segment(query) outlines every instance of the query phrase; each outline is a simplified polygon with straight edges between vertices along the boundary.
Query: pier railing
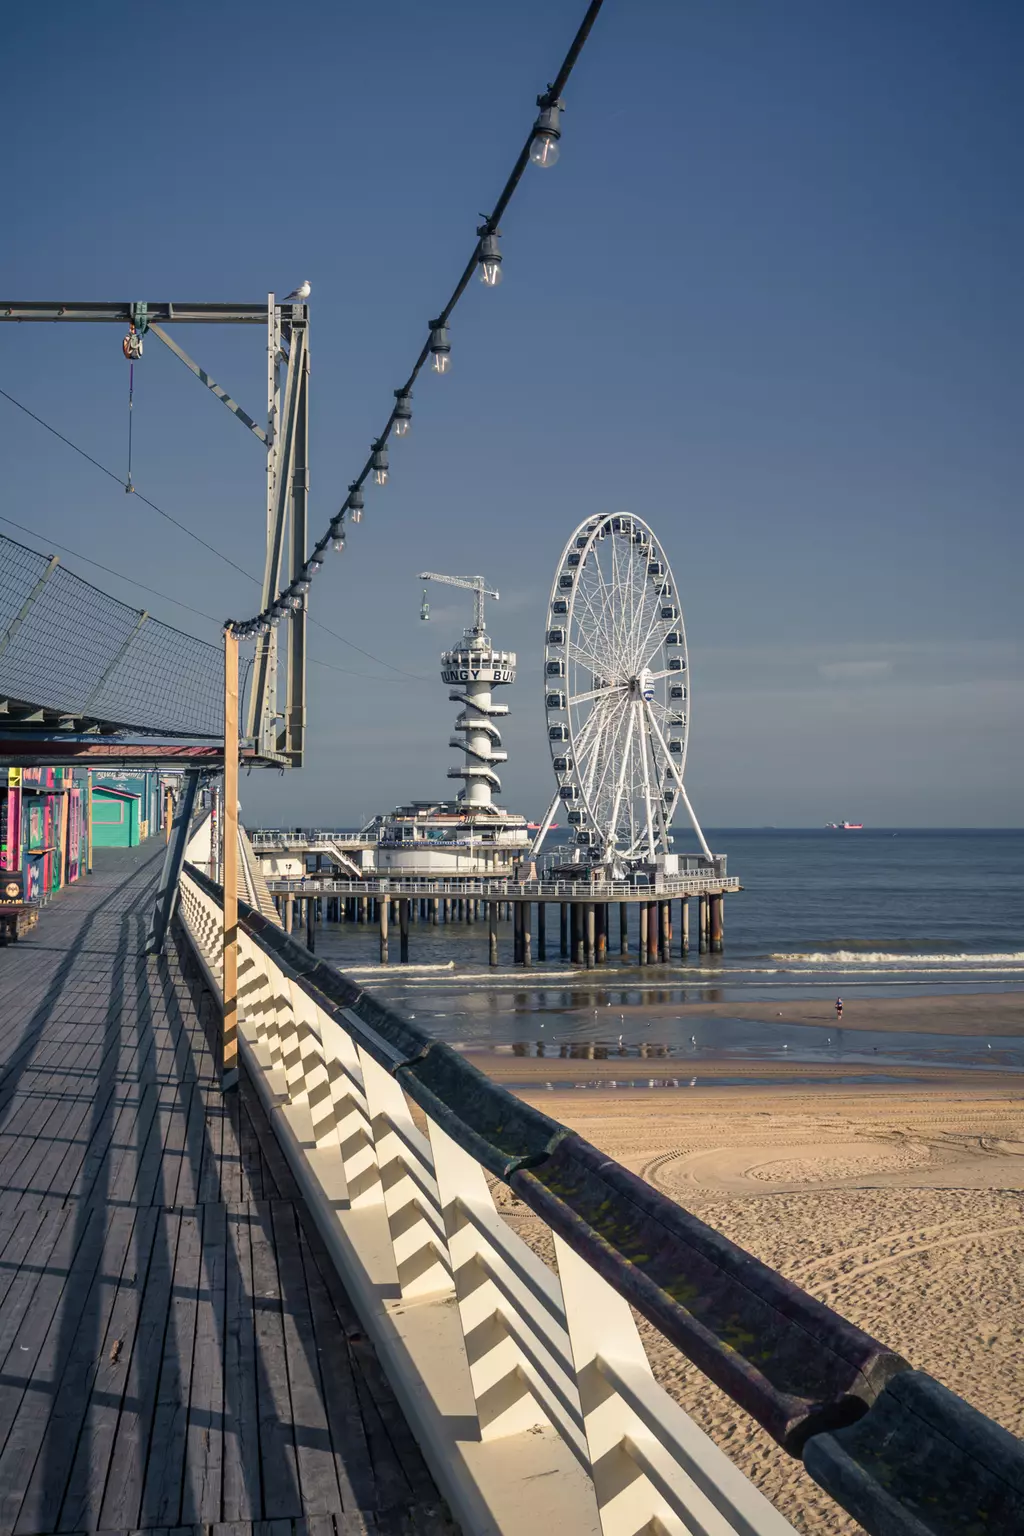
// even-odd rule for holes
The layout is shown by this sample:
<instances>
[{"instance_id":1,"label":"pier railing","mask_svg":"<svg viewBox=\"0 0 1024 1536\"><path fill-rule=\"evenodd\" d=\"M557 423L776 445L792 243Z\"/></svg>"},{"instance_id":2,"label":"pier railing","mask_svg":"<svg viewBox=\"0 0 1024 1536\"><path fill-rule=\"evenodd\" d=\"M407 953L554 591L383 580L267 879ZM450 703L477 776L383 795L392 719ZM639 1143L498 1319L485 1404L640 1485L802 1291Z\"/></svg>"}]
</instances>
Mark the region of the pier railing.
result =
<instances>
[{"instance_id":1,"label":"pier railing","mask_svg":"<svg viewBox=\"0 0 1024 1536\"><path fill-rule=\"evenodd\" d=\"M332 843L343 844L373 844L375 840L360 832L336 832L328 830L315 829L291 832L262 829L248 834L254 848L265 847L303 847L319 843L325 845Z\"/></svg>"},{"instance_id":2,"label":"pier railing","mask_svg":"<svg viewBox=\"0 0 1024 1536\"><path fill-rule=\"evenodd\" d=\"M1024 1528L1024 1446L905 1360L733 1244L570 1131L494 1084L460 1056L314 956L260 913L239 903L239 1007L242 1054L313 1213L443 1492L466 1532L535 1530L537 1518L567 1533L784 1536L793 1529L658 1383L651 1372L631 1308L642 1314L769 1433L871 1534L1007 1536ZM222 921L219 887L189 864L180 885L180 911L211 987L219 989ZM551 1229L557 1269L549 1268L501 1217L491 1190L498 1181Z\"/></svg>"},{"instance_id":3,"label":"pier railing","mask_svg":"<svg viewBox=\"0 0 1024 1536\"><path fill-rule=\"evenodd\" d=\"M669 876L649 885L624 882L517 881L513 879L470 876L395 878L377 877L357 880L310 873L306 877L267 876L268 885L273 892L304 891L311 894L323 893L364 896L419 897L432 896L475 897L479 899L561 901L577 900L613 902L737 891L741 889L739 878L713 874ZM261 845L253 839L254 850L258 852Z\"/></svg>"}]
</instances>

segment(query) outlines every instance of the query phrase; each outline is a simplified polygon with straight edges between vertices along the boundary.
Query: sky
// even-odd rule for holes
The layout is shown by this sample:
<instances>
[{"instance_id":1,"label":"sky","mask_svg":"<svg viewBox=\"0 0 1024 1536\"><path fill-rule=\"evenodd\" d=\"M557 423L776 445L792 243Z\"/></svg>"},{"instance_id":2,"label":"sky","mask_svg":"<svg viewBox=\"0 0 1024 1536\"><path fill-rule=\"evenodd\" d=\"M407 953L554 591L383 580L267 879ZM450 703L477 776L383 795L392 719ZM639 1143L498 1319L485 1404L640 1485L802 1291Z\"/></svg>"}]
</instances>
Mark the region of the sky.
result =
<instances>
[{"instance_id":1,"label":"sky","mask_svg":"<svg viewBox=\"0 0 1024 1536\"><path fill-rule=\"evenodd\" d=\"M482 574L502 593L488 620L495 642L518 651L501 800L539 818L553 789L542 708L542 641L551 573L572 527L597 511L633 510L652 524L668 551L686 618L692 683L688 792L705 825L815 825L842 817L882 826L1024 824L1021 568L1024 217L1021 196L1023 9L1012 0L629 0L607 0L567 90L559 164L528 172L503 222L504 283L493 292L474 282L451 322L451 374L420 376L409 438L391 445L392 478L312 590L310 636L307 767L243 779L242 811L249 824L355 824L404 800L448 793L452 715L437 658L470 619L470 598L434 589L429 626L419 622L420 569ZM311 280L311 528L329 523L469 252L584 10L582 0L478 0L148 5L57 0L8 10L1 123L9 150L0 245L0 299L263 299ZM47 550L69 547L167 595L161 598L64 554L66 564L118 596L204 638L258 606L258 586L186 538L0 398L0 495L1 531ZM152 338L136 371L133 480L145 494L257 576L263 571L264 469L260 445ZM123 477L127 450L127 370L117 326L0 327L0 385ZM190 327L177 337L253 416L265 403L265 359L258 331Z\"/></svg>"}]
</instances>

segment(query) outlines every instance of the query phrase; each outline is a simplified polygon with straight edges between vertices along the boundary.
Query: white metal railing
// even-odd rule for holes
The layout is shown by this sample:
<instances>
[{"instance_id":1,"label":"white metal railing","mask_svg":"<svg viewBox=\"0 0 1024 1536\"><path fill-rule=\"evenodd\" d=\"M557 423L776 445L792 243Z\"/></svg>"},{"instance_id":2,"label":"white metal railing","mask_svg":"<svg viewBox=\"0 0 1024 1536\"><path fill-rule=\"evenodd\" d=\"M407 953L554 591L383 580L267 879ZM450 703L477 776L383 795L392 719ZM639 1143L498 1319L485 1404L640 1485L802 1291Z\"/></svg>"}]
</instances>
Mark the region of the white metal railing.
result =
<instances>
[{"instance_id":1,"label":"white metal railing","mask_svg":"<svg viewBox=\"0 0 1024 1536\"><path fill-rule=\"evenodd\" d=\"M577 900L613 902L735 892L741 889L738 877L726 877L710 874L664 878L649 886L620 882L605 883L520 881L469 876L425 877L418 879L369 878L358 880L347 880L332 876L291 877L276 875L267 877L269 888L276 893L298 892L361 895L380 895L421 897L438 896L475 897L508 900Z\"/></svg>"},{"instance_id":2,"label":"white metal railing","mask_svg":"<svg viewBox=\"0 0 1024 1536\"><path fill-rule=\"evenodd\" d=\"M363 1047L368 1025L345 1008L323 1009L242 927L239 933L239 1032L243 1054L306 1197L446 1498L466 1530L535 1535L539 1518L563 1531L625 1536L656 1532L792 1536L793 1529L655 1380L628 1303L555 1233L556 1269L550 1269L498 1214L484 1167L428 1116L413 1111L399 1082ZM218 901L186 873L180 883L180 912L213 989L220 987L222 913Z\"/></svg>"},{"instance_id":3,"label":"white metal railing","mask_svg":"<svg viewBox=\"0 0 1024 1536\"><path fill-rule=\"evenodd\" d=\"M377 840L359 832L335 832L323 830L312 830L299 833L293 832L276 831L264 829L255 831L249 834L253 847L309 847L313 848L317 845L326 846L332 844L374 846Z\"/></svg>"}]
</instances>

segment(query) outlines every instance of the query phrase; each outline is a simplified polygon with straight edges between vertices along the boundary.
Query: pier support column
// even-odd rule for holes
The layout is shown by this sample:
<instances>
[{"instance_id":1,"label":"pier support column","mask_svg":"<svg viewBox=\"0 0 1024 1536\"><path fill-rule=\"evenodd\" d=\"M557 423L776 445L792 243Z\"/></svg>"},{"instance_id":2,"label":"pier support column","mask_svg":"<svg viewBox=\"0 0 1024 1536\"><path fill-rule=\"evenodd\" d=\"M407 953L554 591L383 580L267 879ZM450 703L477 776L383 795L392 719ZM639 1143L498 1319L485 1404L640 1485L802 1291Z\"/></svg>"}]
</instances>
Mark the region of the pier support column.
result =
<instances>
[{"instance_id":1,"label":"pier support column","mask_svg":"<svg viewBox=\"0 0 1024 1536\"><path fill-rule=\"evenodd\" d=\"M689 948L689 900L684 896L680 901L680 954L683 958L688 954Z\"/></svg>"},{"instance_id":2,"label":"pier support column","mask_svg":"<svg viewBox=\"0 0 1024 1536\"><path fill-rule=\"evenodd\" d=\"M489 965L495 967L499 964L498 953L498 915L499 903L493 900L488 904L489 924Z\"/></svg>"},{"instance_id":3,"label":"pier support column","mask_svg":"<svg viewBox=\"0 0 1024 1536\"><path fill-rule=\"evenodd\" d=\"M385 900L380 900L378 904L379 934L379 958L382 965L387 965L389 960L388 949L389 903Z\"/></svg>"},{"instance_id":4,"label":"pier support column","mask_svg":"<svg viewBox=\"0 0 1024 1536\"><path fill-rule=\"evenodd\" d=\"M579 902L571 902L570 907L571 945L571 958L573 963L580 965L584 964L583 909Z\"/></svg>"},{"instance_id":5,"label":"pier support column","mask_svg":"<svg viewBox=\"0 0 1024 1536\"><path fill-rule=\"evenodd\" d=\"M512 905L513 939L513 964L522 964L522 903L516 900Z\"/></svg>"},{"instance_id":6,"label":"pier support column","mask_svg":"<svg viewBox=\"0 0 1024 1536\"><path fill-rule=\"evenodd\" d=\"M546 903L538 900L537 907L537 954L538 960L546 960L547 956L546 913Z\"/></svg>"},{"instance_id":7,"label":"pier support column","mask_svg":"<svg viewBox=\"0 0 1024 1536\"><path fill-rule=\"evenodd\" d=\"M569 904L563 901L560 905L560 954L562 958L568 958L570 954L569 943Z\"/></svg>"},{"instance_id":8,"label":"pier support column","mask_svg":"<svg viewBox=\"0 0 1024 1536\"><path fill-rule=\"evenodd\" d=\"M471 925L475 922L476 916L475 910L476 908L476 901L472 898L468 898L465 903L466 913L466 920L467 924Z\"/></svg>"},{"instance_id":9,"label":"pier support column","mask_svg":"<svg viewBox=\"0 0 1024 1536\"><path fill-rule=\"evenodd\" d=\"M439 911L438 913L439 902L437 897L430 898L430 921L433 926L437 926L439 919Z\"/></svg>"},{"instance_id":10,"label":"pier support column","mask_svg":"<svg viewBox=\"0 0 1024 1536\"><path fill-rule=\"evenodd\" d=\"M607 963L608 939L608 924L609 904L605 902L596 904L595 915L595 960L598 965Z\"/></svg>"},{"instance_id":11,"label":"pier support column","mask_svg":"<svg viewBox=\"0 0 1024 1536\"><path fill-rule=\"evenodd\" d=\"M668 963L671 957L671 901L666 900L659 902L660 914L660 953L659 958L662 964Z\"/></svg>"},{"instance_id":12,"label":"pier support column","mask_svg":"<svg viewBox=\"0 0 1024 1536\"><path fill-rule=\"evenodd\" d=\"M708 948L708 897L705 892L698 895L698 947L700 955L706 953Z\"/></svg>"},{"instance_id":13,"label":"pier support column","mask_svg":"<svg viewBox=\"0 0 1024 1536\"><path fill-rule=\"evenodd\" d=\"M306 947L312 954L315 950L315 926L316 902L312 900L306 900Z\"/></svg>"},{"instance_id":14,"label":"pier support column","mask_svg":"<svg viewBox=\"0 0 1024 1536\"><path fill-rule=\"evenodd\" d=\"M639 929L638 952L638 958L640 966L645 966L648 962L648 904L641 901L638 906Z\"/></svg>"},{"instance_id":15,"label":"pier support column","mask_svg":"<svg viewBox=\"0 0 1024 1536\"><path fill-rule=\"evenodd\" d=\"M521 934L522 938L522 963L526 968L532 965L532 904L529 900L522 904Z\"/></svg>"},{"instance_id":16,"label":"pier support column","mask_svg":"<svg viewBox=\"0 0 1024 1536\"><path fill-rule=\"evenodd\" d=\"M400 963L408 963L409 957L409 936L410 898L400 898L398 903L400 934Z\"/></svg>"},{"instance_id":17,"label":"pier support column","mask_svg":"<svg viewBox=\"0 0 1024 1536\"><path fill-rule=\"evenodd\" d=\"M285 931L290 934L293 930L294 914L294 898L290 893L285 896Z\"/></svg>"},{"instance_id":18,"label":"pier support column","mask_svg":"<svg viewBox=\"0 0 1024 1536\"><path fill-rule=\"evenodd\" d=\"M650 900L647 904L648 914L648 964L657 963L659 955L659 902Z\"/></svg>"},{"instance_id":19,"label":"pier support column","mask_svg":"<svg viewBox=\"0 0 1024 1536\"><path fill-rule=\"evenodd\" d=\"M713 953L722 953L724 945L724 893L719 893L710 895L710 948Z\"/></svg>"},{"instance_id":20,"label":"pier support column","mask_svg":"<svg viewBox=\"0 0 1024 1536\"><path fill-rule=\"evenodd\" d=\"M596 929L595 906L594 902L586 902L584 908L584 919L585 923L584 940L584 962L587 967L593 967L595 956L595 943Z\"/></svg>"},{"instance_id":21,"label":"pier support column","mask_svg":"<svg viewBox=\"0 0 1024 1536\"><path fill-rule=\"evenodd\" d=\"M628 902L619 902L619 922L620 956L628 956L629 952L628 925Z\"/></svg>"},{"instance_id":22,"label":"pier support column","mask_svg":"<svg viewBox=\"0 0 1024 1536\"><path fill-rule=\"evenodd\" d=\"M366 896L358 897L358 922L361 924L366 924L368 920L368 899Z\"/></svg>"}]
</instances>

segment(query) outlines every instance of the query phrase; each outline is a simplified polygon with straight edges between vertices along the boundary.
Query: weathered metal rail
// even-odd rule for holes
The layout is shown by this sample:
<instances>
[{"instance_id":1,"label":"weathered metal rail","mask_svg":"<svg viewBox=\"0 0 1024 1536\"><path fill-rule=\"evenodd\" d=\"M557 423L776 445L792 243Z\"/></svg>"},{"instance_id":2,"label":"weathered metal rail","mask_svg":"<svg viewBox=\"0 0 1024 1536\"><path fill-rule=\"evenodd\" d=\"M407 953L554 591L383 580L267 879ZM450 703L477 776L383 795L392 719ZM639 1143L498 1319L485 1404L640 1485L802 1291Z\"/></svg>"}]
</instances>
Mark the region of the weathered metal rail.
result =
<instances>
[{"instance_id":1,"label":"weathered metal rail","mask_svg":"<svg viewBox=\"0 0 1024 1536\"><path fill-rule=\"evenodd\" d=\"M308 951L253 909L240 902L240 1016L243 1053L333 1254L373 1337L439 1484L467 1530L533 1530L536 1521L615 1536L654 1531L781 1536L792 1529L654 1380L629 1308L634 1307L766 1429L872 1536L1010 1536L1024 1529L1024 1445L946 1389L541 1112L530 1108ZM219 887L190 865L181 881L181 913L213 986L217 987L222 923ZM558 1274L546 1267L497 1214L487 1177L503 1181L553 1232ZM535 1507L539 1457L549 1473Z\"/></svg>"},{"instance_id":2,"label":"weathered metal rail","mask_svg":"<svg viewBox=\"0 0 1024 1536\"><path fill-rule=\"evenodd\" d=\"M595 883L555 881L521 881L474 876L412 879L376 878L348 880L326 875L310 875L302 879L271 875L267 876L268 887L275 893L313 896L326 893L355 896L423 897L440 896L477 897L483 900L549 900L561 902L636 902L696 895L736 893L742 889L739 878L710 874L662 878L649 885L615 882Z\"/></svg>"}]
</instances>

